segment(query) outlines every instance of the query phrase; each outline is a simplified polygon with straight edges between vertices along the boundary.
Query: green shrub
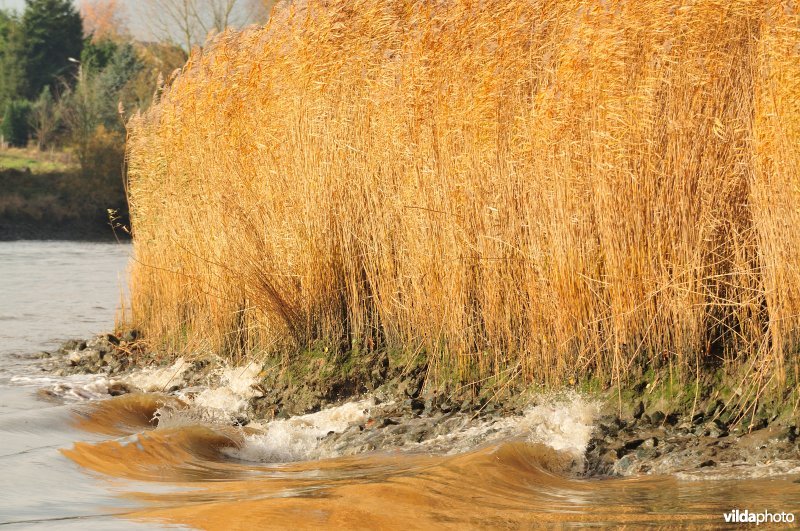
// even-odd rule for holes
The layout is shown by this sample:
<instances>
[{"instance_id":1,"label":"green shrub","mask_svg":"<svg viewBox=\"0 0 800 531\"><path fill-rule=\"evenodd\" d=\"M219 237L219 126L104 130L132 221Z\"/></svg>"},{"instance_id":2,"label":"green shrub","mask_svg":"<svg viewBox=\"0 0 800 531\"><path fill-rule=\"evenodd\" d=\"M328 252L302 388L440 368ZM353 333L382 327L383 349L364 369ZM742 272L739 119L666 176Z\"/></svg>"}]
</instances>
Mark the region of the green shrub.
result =
<instances>
[{"instance_id":1,"label":"green shrub","mask_svg":"<svg viewBox=\"0 0 800 531\"><path fill-rule=\"evenodd\" d=\"M29 117L31 110L31 103L25 100L16 100L9 102L6 106L3 116L2 124L0 124L0 133L10 145L18 147L26 147L30 133Z\"/></svg>"},{"instance_id":2,"label":"green shrub","mask_svg":"<svg viewBox=\"0 0 800 531\"><path fill-rule=\"evenodd\" d=\"M85 198L98 208L98 216L105 218L107 214L107 209L112 209L118 212L125 219L127 215L127 206L122 175L122 170L124 159L124 139L119 132L110 131L101 125L96 128L86 144L81 159L81 167L82 181L88 188L85 192Z\"/></svg>"}]
</instances>

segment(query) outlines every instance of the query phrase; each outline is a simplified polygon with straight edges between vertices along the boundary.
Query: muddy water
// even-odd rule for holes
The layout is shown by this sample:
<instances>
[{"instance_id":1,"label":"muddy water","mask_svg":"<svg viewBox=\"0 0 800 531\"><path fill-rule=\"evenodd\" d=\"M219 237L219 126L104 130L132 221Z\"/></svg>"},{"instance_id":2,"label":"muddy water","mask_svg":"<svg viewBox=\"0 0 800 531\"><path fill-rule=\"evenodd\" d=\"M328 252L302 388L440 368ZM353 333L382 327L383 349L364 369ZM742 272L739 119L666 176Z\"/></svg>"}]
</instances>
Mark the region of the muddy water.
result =
<instances>
[{"instance_id":1,"label":"muddy water","mask_svg":"<svg viewBox=\"0 0 800 531\"><path fill-rule=\"evenodd\" d=\"M186 525L204 529L297 528L375 528L379 529L585 527L622 525L673 528L677 526L714 529L724 527L723 512L735 509L800 511L800 485L791 476L744 480L688 481L669 476L605 480L578 479L566 472L572 459L567 450L558 451L521 429L518 435L463 451L380 452L340 458L321 456L303 435L303 431L337 430L341 422L360 420L358 408L340 408L300 418L297 422L279 421L275 428L241 430L230 427L173 422L156 429L148 420L163 398L156 395L129 395L87 408L81 416L81 426L89 432L114 433L124 436L97 443L78 443L63 453L85 468L107 477L168 485L172 491L155 495L131 489L124 498L144 505L125 516L136 521ZM281 459L278 444L295 445L295 449Z\"/></svg>"},{"instance_id":2,"label":"muddy water","mask_svg":"<svg viewBox=\"0 0 800 531\"><path fill-rule=\"evenodd\" d=\"M420 446L409 452L377 452L340 458L319 440L329 431L341 431L369 416L370 402L353 403L311 415L240 429L213 420L172 397L152 393L105 398L102 378L43 379L30 360L16 358L12 353L47 348L48 340L103 330L110 322L118 296L117 274L125 264L126 248L45 243L37 244L0 244L0 333L3 345L0 354L0 524L24 527L94 529L181 527L208 529L301 528L379 528L388 529L630 526L724 528L723 513L733 509L800 513L800 475L739 479L736 472L718 480L666 476L605 480L578 479L567 471L586 436L585 405L574 402L531 411L526 417L502 422L502 429L477 447L458 437L444 438L435 446ZM61 389L58 402L43 400L37 389ZM52 283L61 284L63 291L50 289Z\"/></svg>"},{"instance_id":3,"label":"muddy water","mask_svg":"<svg viewBox=\"0 0 800 531\"><path fill-rule=\"evenodd\" d=\"M41 388L60 383L40 372L30 358L30 354L55 347L63 340L105 330L112 324L120 294L120 280L126 269L129 246L120 245L53 242L0 242L0 525L11 528L78 529L139 528L143 527L108 515L112 512L125 512L135 505L118 497L109 479L90 476L59 452L59 448L71 446L75 440L100 441L101 437L88 434L73 426L75 405L92 396L93 378L72 378L67 380L86 392L54 402L42 400L38 393Z\"/></svg>"}]
</instances>

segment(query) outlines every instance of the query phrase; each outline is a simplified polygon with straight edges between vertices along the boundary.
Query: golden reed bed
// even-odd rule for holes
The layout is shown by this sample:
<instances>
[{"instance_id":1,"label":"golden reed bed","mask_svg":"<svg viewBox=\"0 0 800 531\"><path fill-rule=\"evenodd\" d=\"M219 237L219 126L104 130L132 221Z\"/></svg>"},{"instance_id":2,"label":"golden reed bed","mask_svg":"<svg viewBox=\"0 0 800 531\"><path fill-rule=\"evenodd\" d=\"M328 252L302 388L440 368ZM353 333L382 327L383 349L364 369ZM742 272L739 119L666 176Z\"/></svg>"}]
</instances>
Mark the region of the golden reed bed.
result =
<instances>
[{"instance_id":1,"label":"golden reed bed","mask_svg":"<svg viewBox=\"0 0 800 531\"><path fill-rule=\"evenodd\" d=\"M136 261L132 274L132 311L126 324L140 328L154 345L180 352L215 351L234 358L328 346L332 349L415 349L427 356L431 381L523 380L551 385L592 376L605 384L624 382L650 368L688 376L720 367L750 374L763 386L797 380L800 312L800 10L796 1L737 0L545 1L523 0L313 0L276 10L268 26L217 35L166 87L157 106L130 121L128 176Z\"/></svg>"}]
</instances>

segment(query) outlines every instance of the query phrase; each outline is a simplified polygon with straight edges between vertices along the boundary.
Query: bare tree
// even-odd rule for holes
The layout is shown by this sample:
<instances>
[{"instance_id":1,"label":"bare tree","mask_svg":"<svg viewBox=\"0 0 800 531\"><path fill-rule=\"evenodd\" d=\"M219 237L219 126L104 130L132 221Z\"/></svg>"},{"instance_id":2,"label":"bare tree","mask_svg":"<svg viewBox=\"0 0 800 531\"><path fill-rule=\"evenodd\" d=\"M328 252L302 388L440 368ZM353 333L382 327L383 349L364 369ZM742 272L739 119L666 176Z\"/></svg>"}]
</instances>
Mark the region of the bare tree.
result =
<instances>
[{"instance_id":1,"label":"bare tree","mask_svg":"<svg viewBox=\"0 0 800 531\"><path fill-rule=\"evenodd\" d=\"M127 12L124 4L117 0L82 0L79 4L85 35L91 36L94 41L110 38L114 40L127 37Z\"/></svg>"},{"instance_id":2,"label":"bare tree","mask_svg":"<svg viewBox=\"0 0 800 531\"><path fill-rule=\"evenodd\" d=\"M233 9L236 4L236 0L209 0L211 15L211 23L216 31L223 31L230 23L231 16ZM211 28L204 28L208 31Z\"/></svg>"},{"instance_id":3,"label":"bare tree","mask_svg":"<svg viewBox=\"0 0 800 531\"><path fill-rule=\"evenodd\" d=\"M210 32L220 32L230 26L238 27L263 21L268 14L267 9L273 2L261 0L142 0L143 14L149 22L149 30L157 40L168 41L178 44L188 51L196 45L203 43Z\"/></svg>"}]
</instances>

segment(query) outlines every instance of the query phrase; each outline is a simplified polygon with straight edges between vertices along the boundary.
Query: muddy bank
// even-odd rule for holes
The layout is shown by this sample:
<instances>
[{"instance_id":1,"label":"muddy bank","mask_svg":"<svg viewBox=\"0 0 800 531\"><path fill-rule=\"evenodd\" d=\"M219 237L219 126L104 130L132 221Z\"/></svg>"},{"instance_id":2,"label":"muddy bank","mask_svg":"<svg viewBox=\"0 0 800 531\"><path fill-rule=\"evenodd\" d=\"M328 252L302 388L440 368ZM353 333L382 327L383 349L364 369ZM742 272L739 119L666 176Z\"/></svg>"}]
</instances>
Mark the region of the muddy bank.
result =
<instances>
[{"instance_id":1,"label":"muddy bank","mask_svg":"<svg viewBox=\"0 0 800 531\"><path fill-rule=\"evenodd\" d=\"M759 422L749 429L739 425L733 426L721 420L712 410L689 417L671 414L668 418L658 412L652 417L624 418L614 415L599 417L595 431L585 450L587 475L612 476L626 476L644 474L679 474L687 478L712 478L716 475L732 473L740 477L747 477L752 474L780 474L800 471L800 449L797 424L782 422Z\"/></svg>"},{"instance_id":2,"label":"muddy bank","mask_svg":"<svg viewBox=\"0 0 800 531\"><path fill-rule=\"evenodd\" d=\"M121 226L129 226L128 211L124 190L119 181L95 175L86 175L76 170L67 170L33 174L30 170L0 169L0 241L35 240L108 241L129 240L129 235ZM113 212L113 230L109 209Z\"/></svg>"},{"instance_id":3,"label":"muddy bank","mask_svg":"<svg viewBox=\"0 0 800 531\"><path fill-rule=\"evenodd\" d=\"M645 386L632 390L625 404L601 395L575 399L578 393L570 392L560 398L517 389L491 400L466 392L459 393L425 388L425 367L394 360L383 354L373 354L371 360L359 360L357 371L331 373L323 360L300 367L278 367L267 362L232 368L216 357L168 362L148 353L133 332L119 337L110 334L65 343L57 352L41 354L43 370L60 375L93 374L104 376L103 391L112 396L134 393L158 393L191 405L204 422L248 427L254 430L272 429L286 422L313 424L315 415L325 415L330 407L352 402L362 411L336 429L318 433L311 431L315 456L352 455L373 451L402 450L446 453L478 447L484 443L515 438L521 426L542 438L540 442L561 451L558 459L551 459L558 471L583 476L607 477L649 474L676 474L691 479L797 473L800 469L800 442L798 420L790 411L761 408L748 415L736 414L719 398L699 397L688 410L662 408L665 402L649 398ZM557 411L553 403L572 404ZM291 452L281 454L280 459L292 458Z\"/></svg>"}]
</instances>

